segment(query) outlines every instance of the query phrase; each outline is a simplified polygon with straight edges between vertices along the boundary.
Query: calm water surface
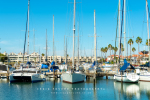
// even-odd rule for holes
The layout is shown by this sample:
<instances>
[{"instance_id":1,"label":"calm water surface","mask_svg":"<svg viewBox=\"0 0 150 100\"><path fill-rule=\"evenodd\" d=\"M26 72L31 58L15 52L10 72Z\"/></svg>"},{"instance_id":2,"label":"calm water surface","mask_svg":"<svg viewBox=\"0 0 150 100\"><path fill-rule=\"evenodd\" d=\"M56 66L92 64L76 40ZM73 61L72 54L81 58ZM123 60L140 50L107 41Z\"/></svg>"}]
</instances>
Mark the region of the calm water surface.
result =
<instances>
[{"instance_id":1,"label":"calm water surface","mask_svg":"<svg viewBox=\"0 0 150 100\"><path fill-rule=\"evenodd\" d=\"M0 79L0 100L34 100L45 100L49 99L56 100L100 100L150 100L150 82L140 82L136 84L126 83L121 84L120 82L116 82L112 79L110 79L106 80L105 77L103 78L97 78L95 85L92 78L87 80L86 79L84 83L72 84L65 83L60 79L55 79L57 80L51 79L50 79L44 82L32 83L9 83L9 81L5 79Z\"/></svg>"}]
</instances>

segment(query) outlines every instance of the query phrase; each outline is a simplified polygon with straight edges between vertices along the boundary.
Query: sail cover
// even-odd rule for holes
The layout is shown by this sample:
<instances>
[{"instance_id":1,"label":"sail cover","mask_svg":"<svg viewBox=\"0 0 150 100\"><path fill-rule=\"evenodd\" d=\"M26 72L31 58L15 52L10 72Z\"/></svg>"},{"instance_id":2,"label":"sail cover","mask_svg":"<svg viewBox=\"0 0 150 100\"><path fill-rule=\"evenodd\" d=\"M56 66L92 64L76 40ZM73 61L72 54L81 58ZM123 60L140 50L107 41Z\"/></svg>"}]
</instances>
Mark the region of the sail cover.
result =
<instances>
[{"instance_id":1,"label":"sail cover","mask_svg":"<svg viewBox=\"0 0 150 100\"><path fill-rule=\"evenodd\" d=\"M126 61L126 59L124 59L124 64L120 69L120 71L124 71L128 68L129 69L135 69L131 64ZM130 65L130 66L129 67L129 65Z\"/></svg>"}]
</instances>

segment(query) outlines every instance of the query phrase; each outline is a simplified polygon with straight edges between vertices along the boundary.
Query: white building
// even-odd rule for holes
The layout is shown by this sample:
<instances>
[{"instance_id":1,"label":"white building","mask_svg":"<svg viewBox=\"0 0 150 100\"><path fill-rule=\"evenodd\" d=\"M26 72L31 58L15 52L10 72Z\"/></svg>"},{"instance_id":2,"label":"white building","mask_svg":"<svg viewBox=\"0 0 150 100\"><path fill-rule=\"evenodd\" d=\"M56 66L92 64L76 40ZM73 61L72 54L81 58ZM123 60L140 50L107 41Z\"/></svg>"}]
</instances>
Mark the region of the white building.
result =
<instances>
[{"instance_id":1,"label":"white building","mask_svg":"<svg viewBox=\"0 0 150 100\"><path fill-rule=\"evenodd\" d=\"M9 54L8 55L5 51L3 54L7 56L9 61L12 62L23 62L23 54L24 53L20 52L17 54L13 53L13 52ZM31 62L36 62L36 63L40 62L40 58L41 59L41 63L45 62L46 60L46 56L39 56L41 55L36 52L33 52L33 53L29 55L29 61ZM66 57L58 56L54 56L54 61L57 63L64 63L66 61ZM94 62L94 58L92 57L79 57L79 62ZM49 62L49 63L53 61L53 56L47 56L47 62ZM24 58L24 62L27 62L28 61L27 58L28 57L27 53L25 53ZM72 58L68 57L67 58L67 62L72 62ZM75 63L78 62L78 57L75 57L74 59ZM100 60L100 57L97 57L97 60Z\"/></svg>"}]
</instances>

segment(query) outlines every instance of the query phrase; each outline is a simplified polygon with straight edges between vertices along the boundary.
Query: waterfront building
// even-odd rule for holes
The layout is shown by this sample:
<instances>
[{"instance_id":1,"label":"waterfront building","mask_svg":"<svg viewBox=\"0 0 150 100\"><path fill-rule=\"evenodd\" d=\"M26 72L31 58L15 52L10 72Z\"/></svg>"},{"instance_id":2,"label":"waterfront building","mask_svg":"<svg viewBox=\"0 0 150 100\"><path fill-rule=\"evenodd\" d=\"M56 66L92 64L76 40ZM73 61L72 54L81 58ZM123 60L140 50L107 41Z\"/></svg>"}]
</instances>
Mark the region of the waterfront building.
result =
<instances>
[{"instance_id":1,"label":"waterfront building","mask_svg":"<svg viewBox=\"0 0 150 100\"><path fill-rule=\"evenodd\" d=\"M9 60L9 62L15 62L19 63L23 62L23 54L24 53L20 52L17 54L13 52L12 52L9 54L5 52L3 54L7 56L8 58L9 59L4 62L7 62ZM42 56L42 54L40 58L40 54L36 52L32 52L34 53L29 54L29 60L30 62L39 63L41 58L41 63L42 63L46 61L46 56ZM90 63L94 62L94 57L88 56L90 57L85 56L87 57L80 56L79 58L79 62L86 62ZM66 58L67 57L59 56L54 56L54 61L57 63L64 63ZM51 63L53 60L53 56L47 56L47 62ZM72 57L69 57L68 55L67 60L68 64L70 62L72 62ZM24 57L24 62L27 62L27 56L28 56L26 51ZM78 63L78 57L76 57L74 59L76 64L77 61ZM102 58L99 57L97 57L97 61L98 61Z\"/></svg>"}]
</instances>

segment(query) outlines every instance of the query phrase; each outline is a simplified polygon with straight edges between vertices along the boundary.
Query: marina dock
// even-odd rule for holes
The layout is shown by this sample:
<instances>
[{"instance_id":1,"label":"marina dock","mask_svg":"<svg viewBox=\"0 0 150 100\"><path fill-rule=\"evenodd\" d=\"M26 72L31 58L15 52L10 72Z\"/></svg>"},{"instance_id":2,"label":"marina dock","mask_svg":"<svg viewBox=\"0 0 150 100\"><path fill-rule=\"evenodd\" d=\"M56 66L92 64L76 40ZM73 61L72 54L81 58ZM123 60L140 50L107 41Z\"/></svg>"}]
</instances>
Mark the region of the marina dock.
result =
<instances>
[{"instance_id":1,"label":"marina dock","mask_svg":"<svg viewBox=\"0 0 150 100\"><path fill-rule=\"evenodd\" d=\"M92 73L88 73L88 72L84 74L86 74L86 78L95 77L93 76L100 77L106 76L106 79L108 79L108 76L114 76L116 74L113 72L102 72Z\"/></svg>"}]
</instances>

